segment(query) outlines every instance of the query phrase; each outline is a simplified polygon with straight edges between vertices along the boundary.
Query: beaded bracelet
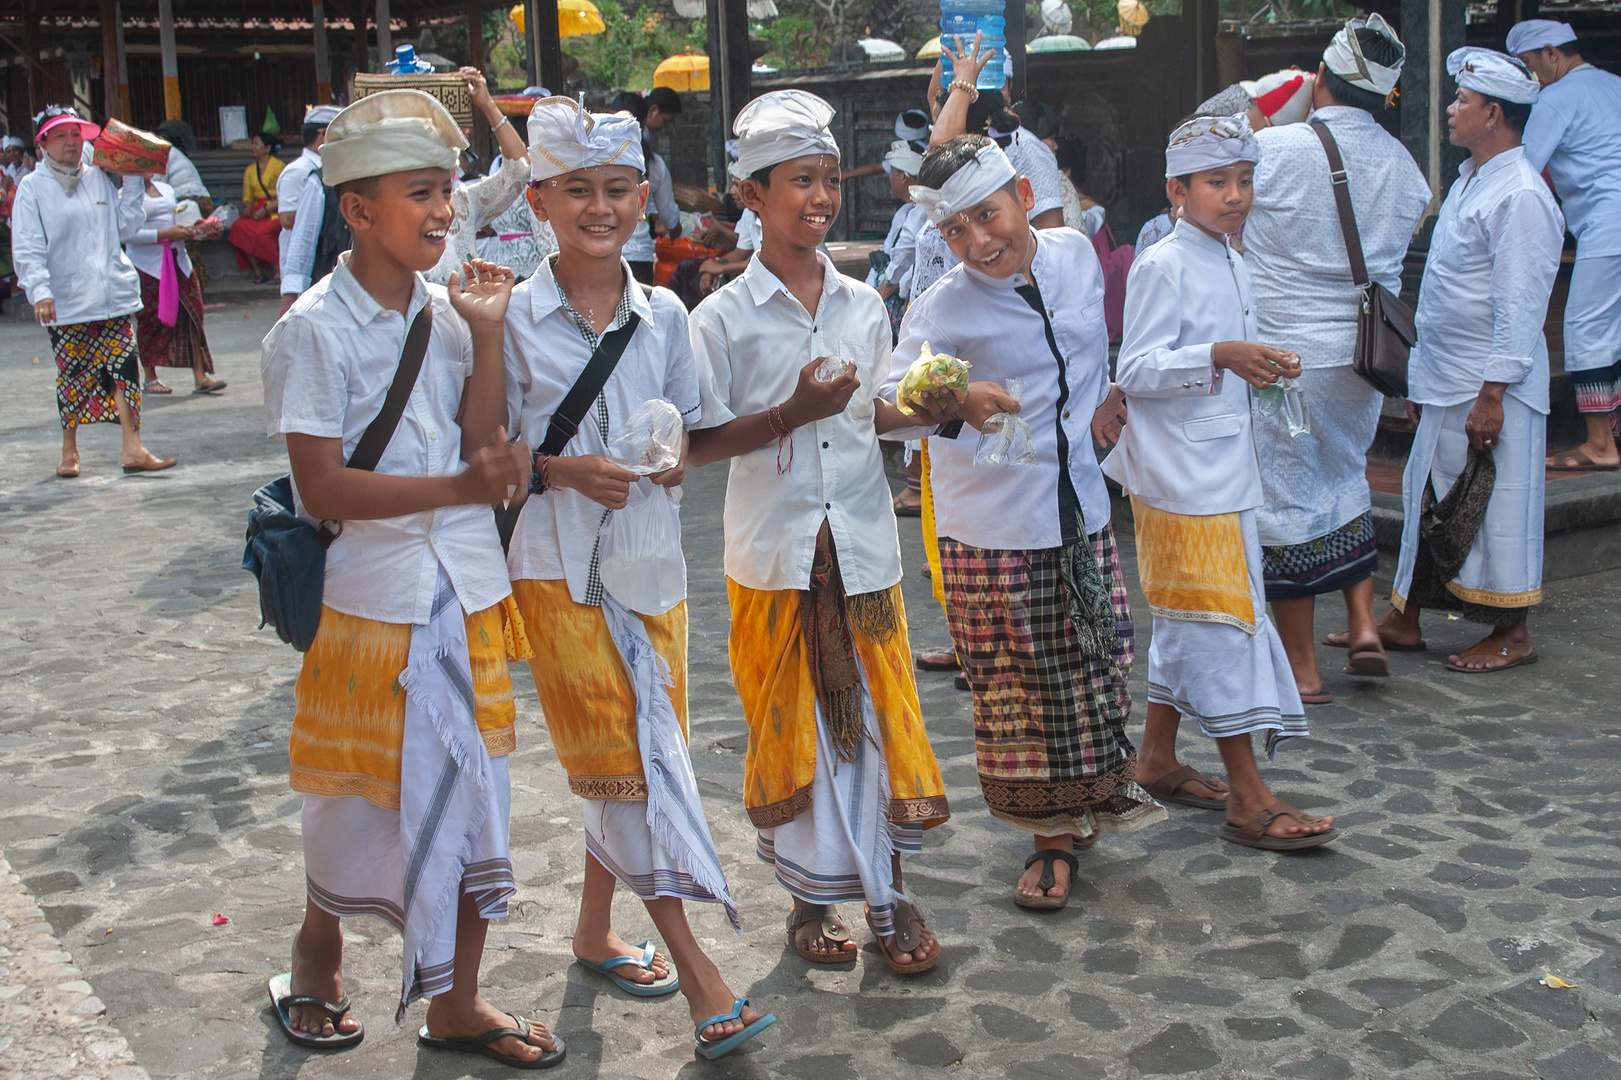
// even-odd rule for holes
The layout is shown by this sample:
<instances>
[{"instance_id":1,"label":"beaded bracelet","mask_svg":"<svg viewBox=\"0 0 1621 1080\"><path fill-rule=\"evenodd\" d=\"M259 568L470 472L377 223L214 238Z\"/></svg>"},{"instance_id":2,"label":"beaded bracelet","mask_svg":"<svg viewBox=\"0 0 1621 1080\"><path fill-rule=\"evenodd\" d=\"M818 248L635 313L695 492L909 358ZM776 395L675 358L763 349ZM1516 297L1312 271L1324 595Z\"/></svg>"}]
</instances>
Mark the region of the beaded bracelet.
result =
<instances>
[{"instance_id":1,"label":"beaded bracelet","mask_svg":"<svg viewBox=\"0 0 1621 1080\"><path fill-rule=\"evenodd\" d=\"M768 422L773 432L778 435L777 464L777 473L779 477L792 470L793 456L793 441L792 430L786 423L782 416L780 406L774 405L768 411ZM788 465L783 466L782 453L785 442L788 450Z\"/></svg>"},{"instance_id":2,"label":"beaded bracelet","mask_svg":"<svg viewBox=\"0 0 1621 1080\"><path fill-rule=\"evenodd\" d=\"M543 494L549 487L549 463L554 455L536 454L534 460L534 465L528 486L529 494Z\"/></svg>"},{"instance_id":3,"label":"beaded bracelet","mask_svg":"<svg viewBox=\"0 0 1621 1080\"><path fill-rule=\"evenodd\" d=\"M979 95L977 88L972 84L963 80L958 79L950 82L947 87L948 91L959 89L963 90L969 94L969 100L971 104L977 101Z\"/></svg>"}]
</instances>

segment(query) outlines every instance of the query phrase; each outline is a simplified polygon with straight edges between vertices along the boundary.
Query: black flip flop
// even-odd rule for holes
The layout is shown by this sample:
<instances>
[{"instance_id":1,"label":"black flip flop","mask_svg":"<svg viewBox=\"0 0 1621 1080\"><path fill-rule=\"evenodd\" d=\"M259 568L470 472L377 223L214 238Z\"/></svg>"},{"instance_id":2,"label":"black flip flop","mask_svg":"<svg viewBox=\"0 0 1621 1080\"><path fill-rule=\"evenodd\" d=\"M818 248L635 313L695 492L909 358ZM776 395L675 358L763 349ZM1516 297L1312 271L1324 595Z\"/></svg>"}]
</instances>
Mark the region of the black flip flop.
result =
<instances>
[{"instance_id":1,"label":"black flip flop","mask_svg":"<svg viewBox=\"0 0 1621 1080\"><path fill-rule=\"evenodd\" d=\"M1054 862L1061 859L1070 867L1070 882L1063 896L1057 898L1046 896L1036 899L1023 897L1014 888L1014 901L1018 906L1034 910L1063 910L1067 905L1078 875L1078 861L1072 853L1053 848L1036 851L1024 863L1026 870L1040 860L1044 865L1037 887L1044 893L1056 886Z\"/></svg>"},{"instance_id":2,"label":"black flip flop","mask_svg":"<svg viewBox=\"0 0 1621 1080\"><path fill-rule=\"evenodd\" d=\"M504 1037L512 1037L532 1046L538 1045L530 1041L529 1022L519 1014L513 1013L512 1018L517 1026L494 1028L478 1036L463 1038L443 1038L431 1036L425 1023L420 1029L418 1039L420 1045L435 1049L452 1050L484 1056L512 1068L528 1070L546 1069L562 1063L566 1054L566 1044L560 1036L552 1034L555 1049L532 1061L523 1060L494 1050L490 1044Z\"/></svg>"},{"instance_id":3,"label":"black flip flop","mask_svg":"<svg viewBox=\"0 0 1621 1080\"><path fill-rule=\"evenodd\" d=\"M914 518L920 518L922 515L922 510L920 506L916 507L904 505L899 502L899 498L897 495L892 501L892 507L897 517Z\"/></svg>"},{"instance_id":4,"label":"black flip flop","mask_svg":"<svg viewBox=\"0 0 1621 1080\"><path fill-rule=\"evenodd\" d=\"M272 1006L278 1017L285 1036L296 1045L310 1049L331 1050L347 1049L359 1044L364 1036L364 1024L351 1033L337 1032L337 1022L353 1011L347 995L335 1004L311 995L293 995L290 991L291 972L273 977L267 985ZM335 1028L332 1036L314 1036L295 1030L290 1021L290 1008L296 1006L313 1006L326 1012Z\"/></svg>"}]
</instances>

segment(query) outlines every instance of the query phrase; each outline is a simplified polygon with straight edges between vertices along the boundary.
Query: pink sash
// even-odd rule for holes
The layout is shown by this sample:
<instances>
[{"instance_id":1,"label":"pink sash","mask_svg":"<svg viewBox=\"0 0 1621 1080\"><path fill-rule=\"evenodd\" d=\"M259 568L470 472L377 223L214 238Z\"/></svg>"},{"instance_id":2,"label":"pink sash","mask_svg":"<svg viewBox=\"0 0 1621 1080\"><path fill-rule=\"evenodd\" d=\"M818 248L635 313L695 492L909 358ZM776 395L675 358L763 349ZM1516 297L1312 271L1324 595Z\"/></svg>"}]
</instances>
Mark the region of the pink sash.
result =
<instances>
[{"instance_id":1,"label":"pink sash","mask_svg":"<svg viewBox=\"0 0 1621 1080\"><path fill-rule=\"evenodd\" d=\"M158 314L160 321L167 326L173 326L177 323L180 301L180 290L177 267L171 240L163 240L161 243L162 253L159 279Z\"/></svg>"}]
</instances>

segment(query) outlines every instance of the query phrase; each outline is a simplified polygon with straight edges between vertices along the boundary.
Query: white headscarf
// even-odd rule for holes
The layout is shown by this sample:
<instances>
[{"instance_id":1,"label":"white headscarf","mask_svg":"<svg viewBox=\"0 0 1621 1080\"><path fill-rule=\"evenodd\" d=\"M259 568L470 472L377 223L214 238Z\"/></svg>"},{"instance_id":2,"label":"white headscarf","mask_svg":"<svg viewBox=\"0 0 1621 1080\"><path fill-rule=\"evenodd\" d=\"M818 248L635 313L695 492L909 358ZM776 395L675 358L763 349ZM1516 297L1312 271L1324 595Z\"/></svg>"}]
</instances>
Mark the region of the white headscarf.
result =
<instances>
[{"instance_id":1,"label":"white headscarf","mask_svg":"<svg viewBox=\"0 0 1621 1080\"><path fill-rule=\"evenodd\" d=\"M26 145L22 139L12 135L8 135L0 140L0 149L23 149Z\"/></svg>"},{"instance_id":2,"label":"white headscarf","mask_svg":"<svg viewBox=\"0 0 1621 1080\"><path fill-rule=\"evenodd\" d=\"M916 177L921 169L922 157L905 139L898 139L891 144L883 159L883 166L887 174L898 167L903 173Z\"/></svg>"},{"instance_id":3,"label":"white headscarf","mask_svg":"<svg viewBox=\"0 0 1621 1080\"><path fill-rule=\"evenodd\" d=\"M1405 57L1405 49L1395 32L1379 14L1375 13L1365 19L1355 18L1347 20L1345 26L1335 34L1322 58L1328 70L1352 85L1384 97L1388 96L1397 84ZM1355 31L1364 28L1377 33L1395 44L1401 56L1393 67L1386 67L1367 59L1362 52Z\"/></svg>"},{"instance_id":4,"label":"white headscarf","mask_svg":"<svg viewBox=\"0 0 1621 1080\"><path fill-rule=\"evenodd\" d=\"M917 109L910 109L898 114L894 124L894 132L897 139L912 142L926 141L929 136L932 126L927 113Z\"/></svg>"},{"instance_id":5,"label":"white headscarf","mask_svg":"<svg viewBox=\"0 0 1621 1080\"><path fill-rule=\"evenodd\" d=\"M630 113L606 115L588 113L573 97L546 97L534 105L528 122L531 174L533 180L544 180L581 169L612 164L624 165L645 172L645 163L641 141L641 125Z\"/></svg>"},{"instance_id":6,"label":"white headscarf","mask_svg":"<svg viewBox=\"0 0 1621 1080\"><path fill-rule=\"evenodd\" d=\"M1254 81L1241 81L1241 85L1253 100L1260 112L1269 118L1274 126L1305 121L1312 110L1312 96L1316 75L1292 68L1272 73Z\"/></svg>"},{"instance_id":7,"label":"white headscarf","mask_svg":"<svg viewBox=\"0 0 1621 1080\"><path fill-rule=\"evenodd\" d=\"M1227 166L1241 161L1258 162L1262 148L1252 133L1246 112L1224 117L1197 116L1180 125L1170 136L1166 153L1166 178L1176 177Z\"/></svg>"},{"instance_id":8,"label":"white headscarf","mask_svg":"<svg viewBox=\"0 0 1621 1080\"><path fill-rule=\"evenodd\" d=\"M1577 40L1577 34L1569 24L1549 19L1530 19L1518 23L1507 33L1506 48L1507 53L1516 55L1539 50L1543 47L1566 44Z\"/></svg>"},{"instance_id":9,"label":"white headscarf","mask_svg":"<svg viewBox=\"0 0 1621 1080\"><path fill-rule=\"evenodd\" d=\"M785 161L814 154L840 158L840 149L828 126L836 110L824 100L806 91L791 89L769 92L748 103L732 124L738 145L738 159L735 176L746 177Z\"/></svg>"},{"instance_id":10,"label":"white headscarf","mask_svg":"<svg viewBox=\"0 0 1621 1080\"><path fill-rule=\"evenodd\" d=\"M911 201L922 208L932 223L938 225L990 197L1019 174L1002 149L993 142L979 149L976 155L950 176L939 189L913 184L909 189Z\"/></svg>"},{"instance_id":11,"label":"white headscarf","mask_svg":"<svg viewBox=\"0 0 1621 1080\"><path fill-rule=\"evenodd\" d=\"M453 117L438 100L421 91L409 89L383 90L361 99L341 110L329 125L321 151L324 183L333 187L349 181L422 168L457 169L460 151L468 145Z\"/></svg>"},{"instance_id":12,"label":"white headscarf","mask_svg":"<svg viewBox=\"0 0 1621 1080\"><path fill-rule=\"evenodd\" d=\"M341 110L338 106L326 104L309 107L303 119L303 125L310 125L327 126L338 116Z\"/></svg>"},{"instance_id":13,"label":"white headscarf","mask_svg":"<svg viewBox=\"0 0 1621 1080\"><path fill-rule=\"evenodd\" d=\"M1490 97L1513 103L1534 104L1539 93L1539 84L1524 63L1514 57L1488 49L1477 47L1465 47L1453 51L1447 58L1446 69L1459 85Z\"/></svg>"}]
</instances>

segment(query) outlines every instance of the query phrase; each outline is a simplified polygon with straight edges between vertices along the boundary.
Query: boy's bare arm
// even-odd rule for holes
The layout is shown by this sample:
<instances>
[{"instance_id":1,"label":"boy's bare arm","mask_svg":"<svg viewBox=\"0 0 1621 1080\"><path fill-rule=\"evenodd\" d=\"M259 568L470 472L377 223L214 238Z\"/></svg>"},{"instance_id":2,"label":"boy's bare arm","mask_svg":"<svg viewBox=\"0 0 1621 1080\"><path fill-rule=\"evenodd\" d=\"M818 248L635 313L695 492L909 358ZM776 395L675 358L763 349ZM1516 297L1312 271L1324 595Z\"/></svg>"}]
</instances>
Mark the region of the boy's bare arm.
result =
<instances>
[{"instance_id":1,"label":"boy's bare arm","mask_svg":"<svg viewBox=\"0 0 1621 1080\"><path fill-rule=\"evenodd\" d=\"M790 431L815 421L842 413L860 382L853 369L831 382L818 382L815 372L825 357L818 357L802 368L795 392L777 408L777 414ZM688 464L697 467L749 453L779 439L779 434L768 411L739 417L717 427L691 432Z\"/></svg>"},{"instance_id":2,"label":"boy's bare arm","mask_svg":"<svg viewBox=\"0 0 1621 1080\"><path fill-rule=\"evenodd\" d=\"M487 445L472 456L467 469L455 476L396 476L345 467L342 440L297 434L287 434L288 453L299 495L307 511L318 518L334 520L370 520L421 512L445 506L468 504L493 504L506 498L512 486L525 487L531 462L527 447L506 443L505 428L498 425Z\"/></svg>"}]
</instances>

